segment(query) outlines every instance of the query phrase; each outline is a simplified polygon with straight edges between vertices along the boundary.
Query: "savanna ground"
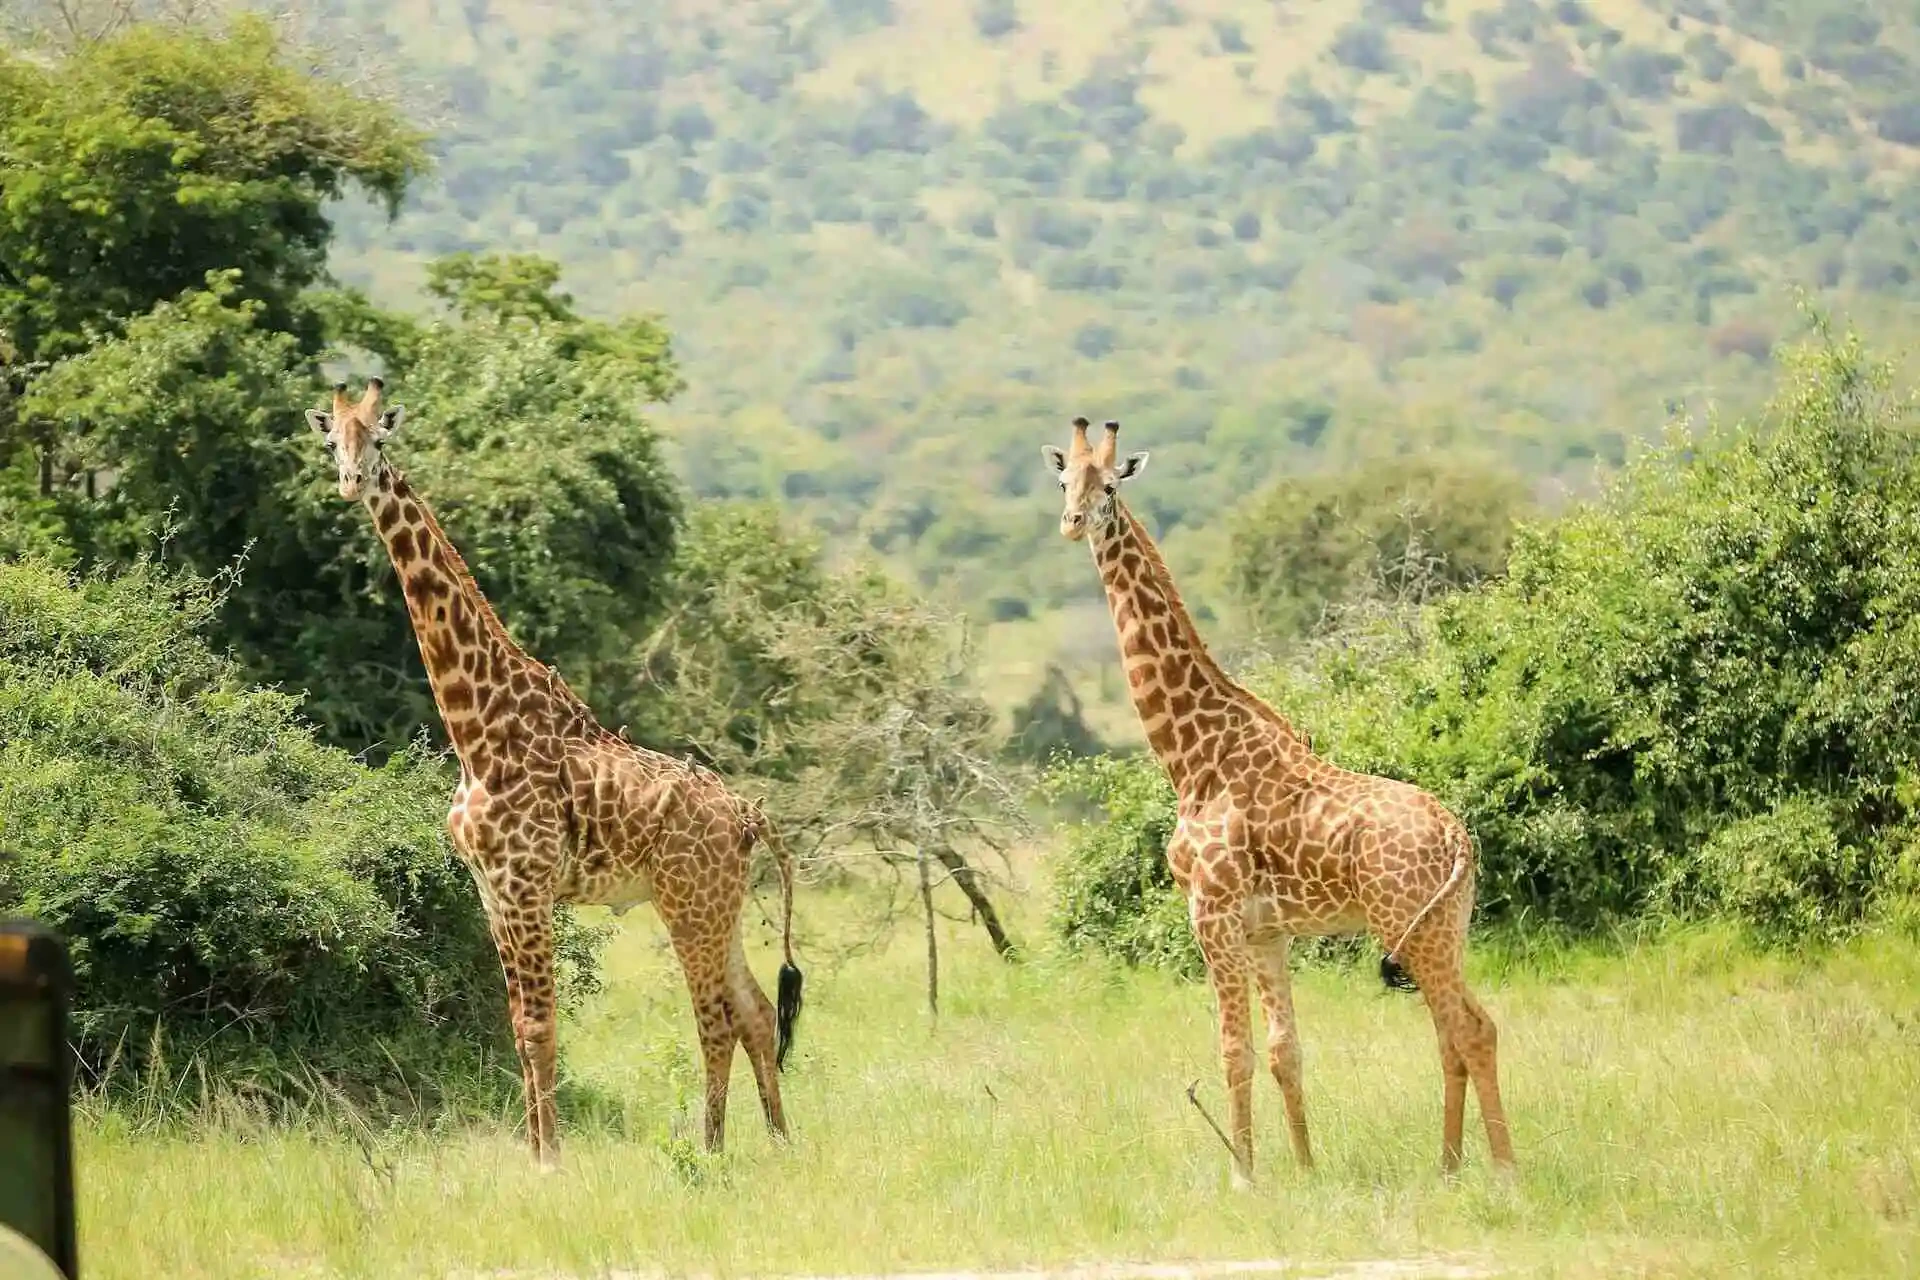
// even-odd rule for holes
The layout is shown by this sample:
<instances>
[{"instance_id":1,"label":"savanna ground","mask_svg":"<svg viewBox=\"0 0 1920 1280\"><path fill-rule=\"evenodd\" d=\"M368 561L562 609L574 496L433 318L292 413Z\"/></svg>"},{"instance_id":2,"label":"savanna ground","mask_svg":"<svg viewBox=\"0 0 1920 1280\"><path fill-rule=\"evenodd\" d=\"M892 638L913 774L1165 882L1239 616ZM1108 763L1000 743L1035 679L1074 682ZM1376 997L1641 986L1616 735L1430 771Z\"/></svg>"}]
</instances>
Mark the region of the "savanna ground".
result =
<instances>
[{"instance_id":1,"label":"savanna ground","mask_svg":"<svg viewBox=\"0 0 1920 1280\"><path fill-rule=\"evenodd\" d=\"M1808 957L1764 957L1715 932L1565 951L1482 940L1471 963L1475 982L1501 1026L1504 1084L1522 1167L1512 1184L1489 1174L1476 1112L1469 1112L1469 1169L1454 1183L1437 1173L1441 1091L1430 1023L1418 999L1383 992L1368 970L1301 969L1295 979L1319 1169L1301 1175L1287 1157L1278 1095L1263 1071L1256 1088L1256 1189L1230 1193L1225 1154L1184 1097L1191 1080L1217 1116L1222 1108L1209 994L1163 976L1045 952L1008 967L962 922L943 927L942 1013L931 1026L924 1005L924 939L909 926L867 951L869 901L818 891L799 900L809 1000L785 1087L798 1141L783 1150L764 1134L743 1058L736 1066L727 1154L713 1161L696 1154L698 1074L685 998L657 921L645 909L627 916L607 955L608 988L562 1027L573 1076L597 1100L563 1116L564 1170L536 1173L509 1115L490 1127L369 1133L337 1120L288 1131L229 1118L148 1127L133 1107L85 1114L77 1139L84 1265L90 1280L287 1276L555 1278L625 1273L799 1275L1197 1260L1286 1262L1297 1275L1903 1275L1920 1265L1920 955L1884 936ZM751 952L764 981L774 969L772 937L750 907ZM1012 905L1022 938L1043 936L1034 892ZM1340 1269L1386 1259L1407 1268Z\"/></svg>"}]
</instances>

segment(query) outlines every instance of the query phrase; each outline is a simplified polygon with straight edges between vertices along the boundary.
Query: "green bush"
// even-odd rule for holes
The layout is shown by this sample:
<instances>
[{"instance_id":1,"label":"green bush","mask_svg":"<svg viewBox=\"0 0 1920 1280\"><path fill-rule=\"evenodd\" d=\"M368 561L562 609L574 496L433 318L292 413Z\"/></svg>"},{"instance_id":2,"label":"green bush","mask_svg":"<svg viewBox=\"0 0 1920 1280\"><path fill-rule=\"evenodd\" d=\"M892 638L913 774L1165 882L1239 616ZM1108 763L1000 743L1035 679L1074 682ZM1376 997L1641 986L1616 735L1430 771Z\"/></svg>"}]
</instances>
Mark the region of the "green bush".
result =
<instances>
[{"instance_id":1,"label":"green bush","mask_svg":"<svg viewBox=\"0 0 1920 1280\"><path fill-rule=\"evenodd\" d=\"M1343 474L1283 477L1239 504L1227 518L1230 559L1227 588L1243 624L1272 640L1290 640L1313 627L1326 610L1380 587L1382 575L1405 571L1413 559L1436 588L1452 588L1484 578L1502 569L1516 520L1528 504L1520 479L1505 469L1467 462L1396 458L1377 460Z\"/></svg>"},{"instance_id":2,"label":"green bush","mask_svg":"<svg viewBox=\"0 0 1920 1280\"><path fill-rule=\"evenodd\" d=\"M442 825L452 780L438 758L403 750L377 770L316 741L288 695L244 686L198 636L220 605L211 584L139 566L118 577L76 580L40 561L0 564L0 914L35 916L66 936L78 978L74 1043L87 1072L121 1085L192 1064L214 1083L281 1096L324 1080L370 1102L391 1092L432 1104L455 1081L516 1082L499 965L468 874L450 853ZM563 920L569 999L594 981L594 940Z\"/></svg>"},{"instance_id":3,"label":"green bush","mask_svg":"<svg viewBox=\"0 0 1920 1280\"><path fill-rule=\"evenodd\" d=\"M1788 362L1785 386L1763 419L1676 435L1632 463L1601 500L1554 522L1520 527L1504 578L1429 603L1348 611L1341 627L1256 676L1254 684L1339 764L1420 783L1457 811L1482 843L1479 901L1483 912L1587 929L1646 915L1730 916L1772 944L1833 936L1859 924L1891 889L1915 842L1920 723L1920 480L1906 400L1891 393L1891 372L1825 332ZM1163 846L1170 796L1151 763L1103 765L1075 777L1111 820L1076 835L1062 872L1057 927L1132 959L1162 911L1138 868Z\"/></svg>"},{"instance_id":4,"label":"green bush","mask_svg":"<svg viewBox=\"0 0 1920 1280\"><path fill-rule=\"evenodd\" d=\"M1176 821L1175 796L1162 771L1151 759L1095 757L1069 761L1049 773L1045 784L1053 799L1078 798L1097 806L1098 818L1078 824L1056 871L1052 927L1070 948L1098 950L1128 963L1161 968L1193 978L1205 973L1183 901L1163 854Z\"/></svg>"},{"instance_id":5,"label":"green bush","mask_svg":"<svg viewBox=\"0 0 1920 1280\"><path fill-rule=\"evenodd\" d=\"M1411 778L1451 802L1483 841L1482 902L1495 911L1527 910L1580 926L1642 912L1723 826L1768 814L1792 798L1819 799L1831 815L1835 858L1871 867L1912 822L1906 789L1920 746L1920 479L1905 402L1890 394L1890 370L1869 364L1855 342L1824 338L1791 359L1781 393L1763 419L1680 434L1633 463L1600 502L1554 523L1521 530L1504 580L1379 624L1373 637L1348 637L1269 675L1264 686L1345 764ZM1859 873L1833 867L1812 885L1823 927L1860 918L1868 902ZM1758 847L1751 832L1714 854ZM1708 899L1731 910L1743 897Z\"/></svg>"},{"instance_id":6,"label":"green bush","mask_svg":"<svg viewBox=\"0 0 1920 1280\"><path fill-rule=\"evenodd\" d=\"M1721 915L1737 920L1763 939L1790 942L1841 932L1857 917L1853 905L1868 899L1876 885L1876 861L1840 839L1828 801L1794 795L1764 814L1737 819L1716 831L1693 858L1680 861L1661 893L1664 905L1677 914L1689 916Z\"/></svg>"}]
</instances>

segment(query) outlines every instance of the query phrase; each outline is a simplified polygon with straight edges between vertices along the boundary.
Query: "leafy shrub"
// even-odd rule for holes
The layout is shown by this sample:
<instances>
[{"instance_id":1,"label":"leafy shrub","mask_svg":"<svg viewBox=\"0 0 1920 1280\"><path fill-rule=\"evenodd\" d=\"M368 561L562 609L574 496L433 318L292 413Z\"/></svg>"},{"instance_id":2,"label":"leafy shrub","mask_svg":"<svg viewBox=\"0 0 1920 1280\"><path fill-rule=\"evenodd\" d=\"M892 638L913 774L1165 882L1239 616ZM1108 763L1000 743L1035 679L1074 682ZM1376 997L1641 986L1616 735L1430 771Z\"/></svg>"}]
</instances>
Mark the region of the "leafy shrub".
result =
<instances>
[{"instance_id":1,"label":"leafy shrub","mask_svg":"<svg viewBox=\"0 0 1920 1280\"><path fill-rule=\"evenodd\" d=\"M1411 552L1432 560L1433 585L1451 587L1475 581L1502 569L1515 522L1525 498L1516 477L1493 468L1390 459L1338 475L1282 478L1242 503L1229 517L1229 588L1235 604L1249 626L1271 640L1291 640L1309 631L1328 607L1371 589L1381 569L1400 566Z\"/></svg>"},{"instance_id":2,"label":"leafy shrub","mask_svg":"<svg viewBox=\"0 0 1920 1280\"><path fill-rule=\"evenodd\" d=\"M1673 79L1684 67L1683 61L1675 55L1643 46L1628 44L1611 51L1603 61L1603 75L1632 97L1656 101L1666 100L1673 92Z\"/></svg>"},{"instance_id":3,"label":"leafy shrub","mask_svg":"<svg viewBox=\"0 0 1920 1280\"><path fill-rule=\"evenodd\" d=\"M1920 98L1909 97L1890 104L1881 110L1876 123L1876 131L1881 138L1906 147L1920 147Z\"/></svg>"},{"instance_id":4,"label":"leafy shrub","mask_svg":"<svg viewBox=\"0 0 1920 1280\"><path fill-rule=\"evenodd\" d=\"M1093 360L1103 359L1115 349L1118 339L1117 331L1110 325L1094 323L1081 326L1074 335L1073 344L1076 351L1085 358Z\"/></svg>"},{"instance_id":5,"label":"leafy shrub","mask_svg":"<svg viewBox=\"0 0 1920 1280\"><path fill-rule=\"evenodd\" d=\"M1748 140L1765 143L1780 142L1779 131L1763 117L1738 104L1721 103L1709 106L1685 109L1678 113L1675 122L1675 141L1681 151L1731 155L1739 143Z\"/></svg>"},{"instance_id":6,"label":"leafy shrub","mask_svg":"<svg viewBox=\"0 0 1920 1280\"><path fill-rule=\"evenodd\" d=\"M1041 276L1047 288L1054 291L1106 292L1118 289L1124 278L1119 268L1086 255L1062 255L1049 262Z\"/></svg>"},{"instance_id":7,"label":"leafy shrub","mask_svg":"<svg viewBox=\"0 0 1920 1280\"><path fill-rule=\"evenodd\" d=\"M1722 915L1737 920L1763 939L1789 943L1838 933L1857 920L1873 894L1877 859L1840 838L1828 801L1796 794L1765 813L1734 820L1707 839L1693 858L1679 862L1658 895L1662 905L1675 914L1690 916Z\"/></svg>"},{"instance_id":8,"label":"leafy shrub","mask_svg":"<svg viewBox=\"0 0 1920 1280\"><path fill-rule=\"evenodd\" d=\"M1576 924L1644 910L1659 882L1719 828L1801 793L1829 797L1842 848L1874 849L1909 821L1900 788L1920 749L1920 668L1907 655L1920 641L1920 599L1911 570L1920 547L1920 478L1904 413L1853 343L1828 341L1798 355L1770 418L1680 438L1635 463L1602 503L1547 526L1521 530L1504 581L1423 609L1416 628L1328 646L1315 661L1274 672L1269 687L1350 765L1412 777L1454 804L1484 842L1483 899L1496 909L1528 908ZM1836 899L1825 906L1842 917L1860 904Z\"/></svg>"},{"instance_id":9,"label":"leafy shrub","mask_svg":"<svg viewBox=\"0 0 1920 1280\"><path fill-rule=\"evenodd\" d=\"M1238 21L1230 19L1213 19L1212 24L1216 45L1220 53L1226 55L1249 54L1252 50L1245 37L1243 25Z\"/></svg>"},{"instance_id":10,"label":"leafy shrub","mask_svg":"<svg viewBox=\"0 0 1920 1280\"><path fill-rule=\"evenodd\" d=\"M220 604L209 584L138 567L119 577L77 581L37 560L0 566L0 912L38 917L67 937L78 979L73 1039L86 1070L122 1083L193 1059L212 1081L276 1095L311 1082L288 1074L298 1069L372 1099L392 1091L431 1101L480 1072L505 1086L516 1080L499 965L469 876L448 849L443 821L453 779L435 757L405 750L376 770L316 741L286 694L244 686L198 636ZM590 988L596 974L594 940L562 920L564 1000Z\"/></svg>"},{"instance_id":11,"label":"leafy shrub","mask_svg":"<svg viewBox=\"0 0 1920 1280\"><path fill-rule=\"evenodd\" d=\"M866 310L883 324L911 329L952 328L969 315L968 305L942 278L907 272L886 272L873 279L863 302Z\"/></svg>"},{"instance_id":12,"label":"leafy shrub","mask_svg":"<svg viewBox=\"0 0 1920 1280\"><path fill-rule=\"evenodd\" d=\"M1019 29L1021 25L1015 0L977 0L972 12L974 24L981 37L988 40L996 40Z\"/></svg>"},{"instance_id":13,"label":"leafy shrub","mask_svg":"<svg viewBox=\"0 0 1920 1280\"><path fill-rule=\"evenodd\" d=\"M1152 761L1096 757L1068 762L1049 773L1045 785L1052 799L1076 798L1092 803L1100 811L1097 819L1081 823L1073 832L1056 871L1052 929L1070 948L1099 950L1126 963L1161 968L1192 978L1205 973L1182 897L1172 879L1163 851L1176 822L1175 796L1163 773Z\"/></svg>"},{"instance_id":14,"label":"leafy shrub","mask_svg":"<svg viewBox=\"0 0 1920 1280\"><path fill-rule=\"evenodd\" d=\"M1436 25L1433 14L1428 11L1429 0L1368 0L1364 11L1369 18L1385 24L1399 25L1418 30L1430 30Z\"/></svg>"}]
</instances>

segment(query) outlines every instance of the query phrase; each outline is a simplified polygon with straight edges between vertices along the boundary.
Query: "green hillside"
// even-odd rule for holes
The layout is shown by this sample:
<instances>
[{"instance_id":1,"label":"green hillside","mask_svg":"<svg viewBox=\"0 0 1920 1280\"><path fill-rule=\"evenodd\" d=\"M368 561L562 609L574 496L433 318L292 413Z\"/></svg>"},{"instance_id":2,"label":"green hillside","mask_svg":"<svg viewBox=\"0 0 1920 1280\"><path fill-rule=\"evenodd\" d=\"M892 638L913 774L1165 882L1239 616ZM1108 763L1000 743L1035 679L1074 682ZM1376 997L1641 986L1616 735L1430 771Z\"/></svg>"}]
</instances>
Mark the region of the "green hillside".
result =
<instances>
[{"instance_id":1,"label":"green hillside","mask_svg":"<svg viewBox=\"0 0 1920 1280\"><path fill-rule=\"evenodd\" d=\"M691 389L661 415L696 493L776 495L844 544L863 543L1016 630L1020 679L1101 642L1085 557L1058 545L1037 452L1075 412L1122 418L1155 465L1136 493L1206 603L1223 512L1274 477L1422 444L1509 461L1544 486L1578 486L1681 406L1751 407L1770 386L1770 344L1790 331L1795 286L1899 343L1908 333L1920 215L1920 28L1912 5L1885 0L832 0L678 0L562 5L516 0L400 0L348 16L383 24L409 91L439 102L439 169L392 226L370 208L349 215L338 269L390 301L408 295L427 256L461 248L537 251L559 258L585 308L660 311L674 334Z\"/></svg>"}]
</instances>

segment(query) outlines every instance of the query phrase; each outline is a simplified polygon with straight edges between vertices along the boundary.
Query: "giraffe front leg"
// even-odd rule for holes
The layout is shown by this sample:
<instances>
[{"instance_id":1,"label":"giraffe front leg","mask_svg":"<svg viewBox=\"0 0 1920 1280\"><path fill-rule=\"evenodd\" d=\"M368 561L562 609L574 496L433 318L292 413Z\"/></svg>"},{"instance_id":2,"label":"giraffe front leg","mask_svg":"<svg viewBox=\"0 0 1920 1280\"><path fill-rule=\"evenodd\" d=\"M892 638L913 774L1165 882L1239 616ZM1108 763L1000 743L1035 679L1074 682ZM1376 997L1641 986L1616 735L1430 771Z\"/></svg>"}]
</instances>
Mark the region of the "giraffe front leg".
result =
<instances>
[{"instance_id":1,"label":"giraffe front leg","mask_svg":"<svg viewBox=\"0 0 1920 1280\"><path fill-rule=\"evenodd\" d=\"M1253 1159L1251 1099L1254 1058L1251 1044L1247 983L1247 964L1239 904L1208 904L1197 894L1189 906L1195 931L1214 989L1217 1008L1220 1056L1228 1095L1229 1131L1233 1162L1232 1177L1235 1187L1250 1186L1253 1173Z\"/></svg>"},{"instance_id":2,"label":"giraffe front leg","mask_svg":"<svg viewBox=\"0 0 1920 1280\"><path fill-rule=\"evenodd\" d=\"M557 1048L557 1010L554 977L551 906L543 901L500 906L489 920L504 972L516 1049L521 1062L527 1135L537 1162L548 1170L558 1165L559 1153L555 1096Z\"/></svg>"}]
</instances>

